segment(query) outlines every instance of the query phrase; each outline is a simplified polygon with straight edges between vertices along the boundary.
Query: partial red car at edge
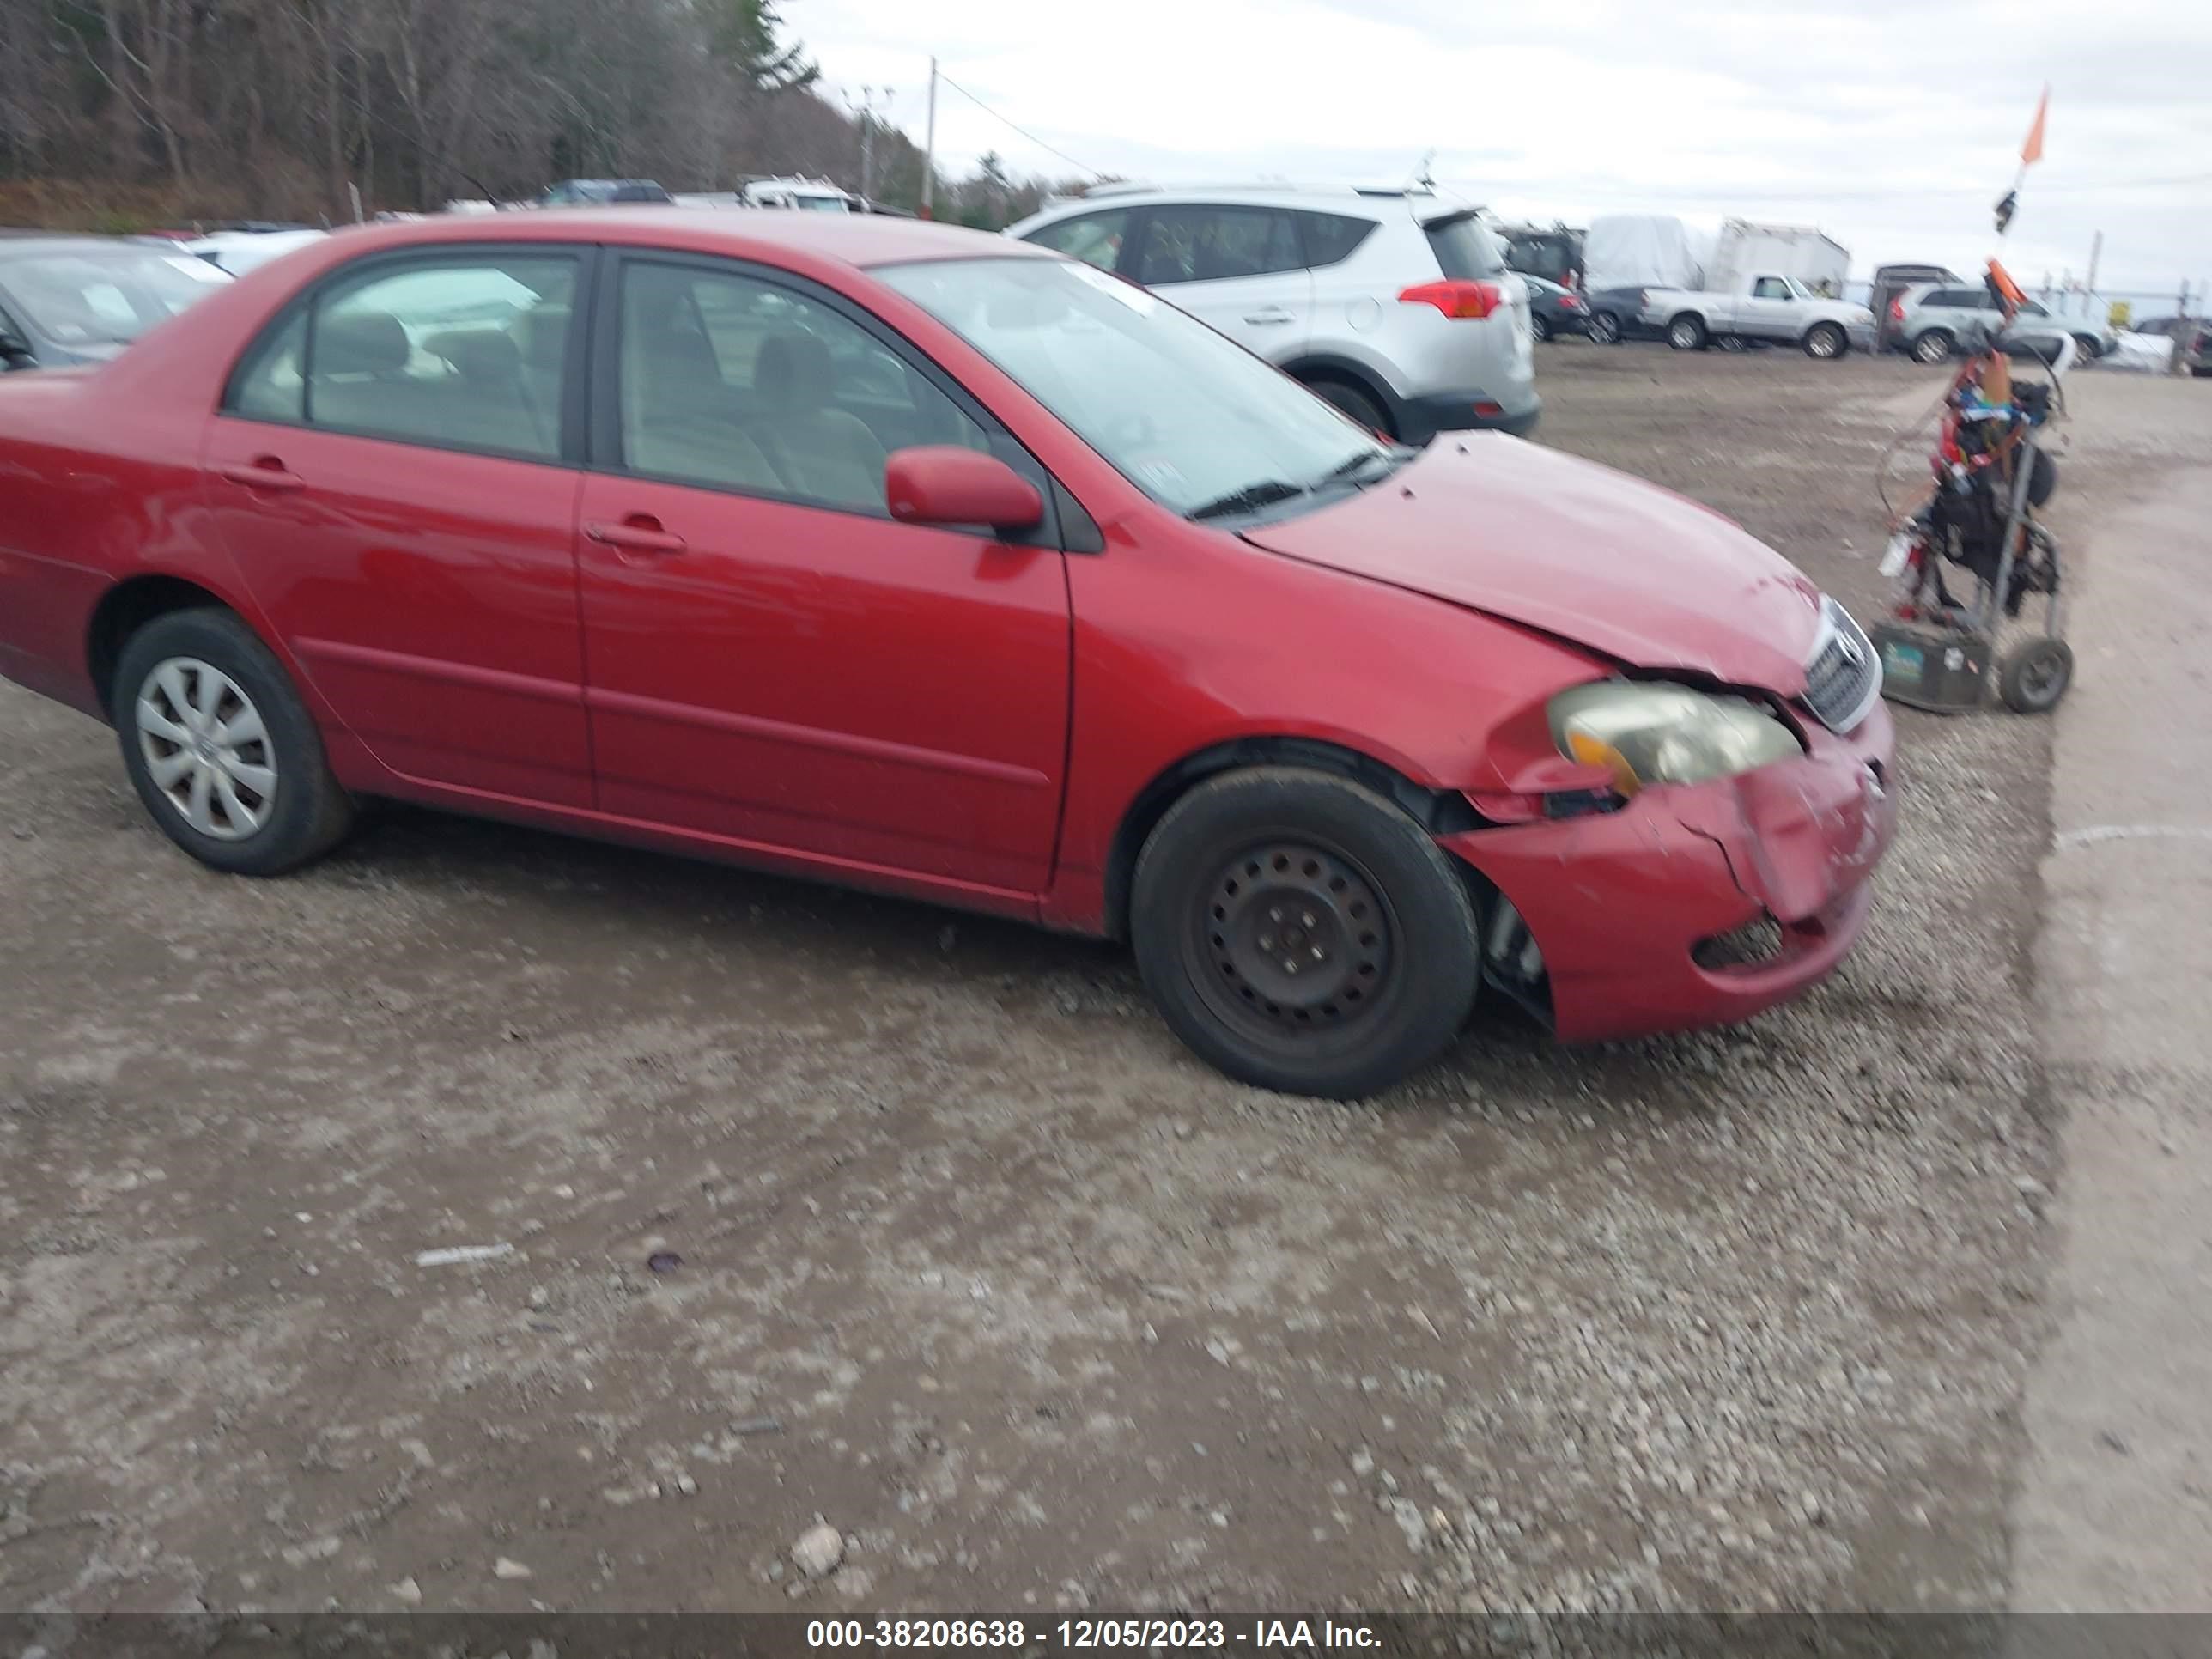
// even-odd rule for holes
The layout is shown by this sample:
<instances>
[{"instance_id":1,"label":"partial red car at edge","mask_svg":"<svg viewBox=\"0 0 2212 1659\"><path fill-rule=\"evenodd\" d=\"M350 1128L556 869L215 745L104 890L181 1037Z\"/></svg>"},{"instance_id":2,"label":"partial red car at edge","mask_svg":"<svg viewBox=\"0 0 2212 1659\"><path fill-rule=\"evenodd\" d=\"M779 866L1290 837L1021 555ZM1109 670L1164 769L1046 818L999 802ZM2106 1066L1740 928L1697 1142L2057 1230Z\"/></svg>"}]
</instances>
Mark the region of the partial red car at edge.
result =
<instances>
[{"instance_id":1,"label":"partial red car at edge","mask_svg":"<svg viewBox=\"0 0 2212 1659\"><path fill-rule=\"evenodd\" d=\"M1811 986L1853 945L1893 825L1890 726L1865 635L1778 555L1708 510L1620 475L1503 435L1445 435L1419 453L1389 446L1170 304L1071 260L1000 238L895 219L644 210L432 221L337 235L243 278L100 368L0 376L0 674L111 723L146 810L179 846L220 871L276 874L331 848L362 797L389 797L830 879L1127 940L1163 1014L1194 1051L1240 1079L1322 1096L1369 1093L1435 1058L1491 992L1582 1041L1740 1019Z\"/></svg>"}]
</instances>

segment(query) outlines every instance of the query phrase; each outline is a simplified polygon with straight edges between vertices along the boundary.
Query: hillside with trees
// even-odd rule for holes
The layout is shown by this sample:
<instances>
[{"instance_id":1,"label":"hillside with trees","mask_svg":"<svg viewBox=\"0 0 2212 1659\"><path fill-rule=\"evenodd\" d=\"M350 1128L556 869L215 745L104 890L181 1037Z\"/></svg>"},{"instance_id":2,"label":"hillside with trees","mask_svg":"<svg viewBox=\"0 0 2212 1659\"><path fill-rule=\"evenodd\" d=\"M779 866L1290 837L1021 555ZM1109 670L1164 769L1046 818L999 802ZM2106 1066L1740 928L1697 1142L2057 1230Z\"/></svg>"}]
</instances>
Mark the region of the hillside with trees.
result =
<instances>
[{"instance_id":1,"label":"hillside with trees","mask_svg":"<svg viewBox=\"0 0 2212 1659\"><path fill-rule=\"evenodd\" d=\"M454 198L526 198L563 176L649 176L678 190L727 188L744 174L806 173L859 189L863 136L857 123L821 94L819 66L763 0L0 0L0 222L130 223L235 216L331 222L350 216L352 187L369 209L431 210ZM994 228L1031 209L1048 187L1039 179L1012 179L993 155L969 179L936 180L937 216ZM878 123L870 135L871 196L897 206L920 204L924 158L905 133Z\"/></svg>"}]
</instances>

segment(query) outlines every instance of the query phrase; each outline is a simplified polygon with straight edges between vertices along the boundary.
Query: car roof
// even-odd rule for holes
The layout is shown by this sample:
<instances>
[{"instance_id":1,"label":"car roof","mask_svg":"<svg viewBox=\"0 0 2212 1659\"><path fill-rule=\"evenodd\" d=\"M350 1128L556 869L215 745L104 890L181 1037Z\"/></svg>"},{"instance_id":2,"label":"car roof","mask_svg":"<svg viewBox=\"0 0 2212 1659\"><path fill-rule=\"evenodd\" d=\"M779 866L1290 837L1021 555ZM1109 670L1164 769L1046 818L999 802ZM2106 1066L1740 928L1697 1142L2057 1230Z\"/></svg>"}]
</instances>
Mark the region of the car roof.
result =
<instances>
[{"instance_id":1,"label":"car roof","mask_svg":"<svg viewBox=\"0 0 2212 1659\"><path fill-rule=\"evenodd\" d=\"M0 259L57 251L101 251L168 247L173 252L182 245L161 243L126 236L104 236L93 234L8 229L0 231Z\"/></svg>"},{"instance_id":2,"label":"car roof","mask_svg":"<svg viewBox=\"0 0 2212 1659\"><path fill-rule=\"evenodd\" d=\"M1061 256L988 233L931 222L867 214L823 215L653 204L563 207L482 215L433 216L410 222L344 230L330 239L349 251L507 240L598 243L769 258L781 253L855 269L894 263L949 258Z\"/></svg>"},{"instance_id":3,"label":"car roof","mask_svg":"<svg viewBox=\"0 0 2212 1659\"><path fill-rule=\"evenodd\" d=\"M1381 219L1404 210L1409 202L1445 214L1466 205L1428 191L1367 186L1253 183L1239 185L1174 186L1111 186L1042 210L1031 217L1036 221L1132 205L1191 203L1220 205L1283 206Z\"/></svg>"}]
</instances>

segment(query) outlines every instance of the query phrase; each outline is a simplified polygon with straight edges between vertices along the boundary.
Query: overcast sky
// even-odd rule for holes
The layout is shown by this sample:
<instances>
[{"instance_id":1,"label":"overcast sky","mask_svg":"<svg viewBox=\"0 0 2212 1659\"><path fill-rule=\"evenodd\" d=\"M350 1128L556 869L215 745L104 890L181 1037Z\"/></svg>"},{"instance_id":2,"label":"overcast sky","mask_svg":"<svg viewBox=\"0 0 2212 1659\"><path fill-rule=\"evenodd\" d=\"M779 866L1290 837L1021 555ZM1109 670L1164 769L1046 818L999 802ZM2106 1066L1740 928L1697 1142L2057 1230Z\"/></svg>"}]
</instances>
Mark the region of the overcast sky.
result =
<instances>
[{"instance_id":1,"label":"overcast sky","mask_svg":"<svg viewBox=\"0 0 2212 1659\"><path fill-rule=\"evenodd\" d=\"M787 23L820 61L832 97L872 83L893 88L890 118L921 141L928 60L1011 120L1088 168L1168 183L1262 177L1399 184L1434 149L1436 177L1506 215L1584 224L1602 212L1674 212L1713 222L1723 214L1820 226L1851 250L1855 276L1881 262L1928 259L1969 270L1995 248L1989 207L2008 185L2043 82L2052 86L2045 157L2030 173L2005 256L2026 283L2086 271L2093 233L2106 233L2099 288L2166 293L2212 278L2212 4L2204 0L1784 0L1743 5L1598 0L1119 0L1110 7L1006 0L925 7L867 0L783 0ZM936 130L940 163L959 171L994 149L1017 171L1064 175L1078 171L943 87Z\"/></svg>"}]
</instances>

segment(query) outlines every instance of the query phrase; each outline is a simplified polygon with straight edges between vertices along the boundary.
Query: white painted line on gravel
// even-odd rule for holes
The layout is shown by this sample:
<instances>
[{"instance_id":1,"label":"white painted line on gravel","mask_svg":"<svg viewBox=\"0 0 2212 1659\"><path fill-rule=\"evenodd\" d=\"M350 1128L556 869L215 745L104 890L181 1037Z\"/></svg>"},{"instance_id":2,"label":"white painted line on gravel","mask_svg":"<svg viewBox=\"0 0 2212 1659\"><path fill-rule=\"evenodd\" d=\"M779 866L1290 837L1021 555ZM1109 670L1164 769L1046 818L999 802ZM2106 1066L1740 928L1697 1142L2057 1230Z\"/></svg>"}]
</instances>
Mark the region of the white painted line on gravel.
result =
<instances>
[{"instance_id":1,"label":"white painted line on gravel","mask_svg":"<svg viewBox=\"0 0 2212 1659\"><path fill-rule=\"evenodd\" d=\"M2212 828L2152 824L2100 825L2063 832L2054 837L2054 851L2062 852L2108 842L2138 839L2212 840Z\"/></svg>"}]
</instances>

